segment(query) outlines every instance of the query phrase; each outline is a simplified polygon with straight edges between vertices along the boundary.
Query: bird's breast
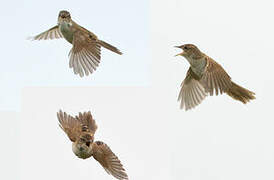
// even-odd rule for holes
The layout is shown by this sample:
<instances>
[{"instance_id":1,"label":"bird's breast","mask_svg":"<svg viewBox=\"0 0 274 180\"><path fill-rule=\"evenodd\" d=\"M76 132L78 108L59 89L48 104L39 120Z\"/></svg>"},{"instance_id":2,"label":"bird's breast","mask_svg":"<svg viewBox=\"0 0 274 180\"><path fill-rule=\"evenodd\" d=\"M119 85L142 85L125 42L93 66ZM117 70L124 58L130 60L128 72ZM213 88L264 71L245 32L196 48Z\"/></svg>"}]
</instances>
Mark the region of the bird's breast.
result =
<instances>
[{"instance_id":1,"label":"bird's breast","mask_svg":"<svg viewBox=\"0 0 274 180\"><path fill-rule=\"evenodd\" d=\"M197 59L193 59L191 58L188 60L191 66L192 71L197 75L200 77L204 74L206 65L207 62L205 58Z\"/></svg>"},{"instance_id":2,"label":"bird's breast","mask_svg":"<svg viewBox=\"0 0 274 180\"><path fill-rule=\"evenodd\" d=\"M73 35L72 24L64 22L63 22L59 24L59 29L63 36L68 42L72 43L73 39Z\"/></svg>"},{"instance_id":3,"label":"bird's breast","mask_svg":"<svg viewBox=\"0 0 274 180\"><path fill-rule=\"evenodd\" d=\"M73 143L72 148L73 151L76 156L82 159L86 159L92 156L92 149L90 148L83 148L77 147L79 146L75 143Z\"/></svg>"}]
</instances>

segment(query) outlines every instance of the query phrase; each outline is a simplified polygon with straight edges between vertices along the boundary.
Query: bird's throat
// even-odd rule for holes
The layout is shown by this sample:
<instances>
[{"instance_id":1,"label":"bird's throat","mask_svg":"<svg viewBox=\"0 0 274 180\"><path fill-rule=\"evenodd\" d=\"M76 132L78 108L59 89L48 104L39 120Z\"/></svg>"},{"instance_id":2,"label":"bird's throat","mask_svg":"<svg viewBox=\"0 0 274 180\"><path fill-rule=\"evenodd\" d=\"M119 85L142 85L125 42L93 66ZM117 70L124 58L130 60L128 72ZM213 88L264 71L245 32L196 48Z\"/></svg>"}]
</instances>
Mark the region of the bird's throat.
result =
<instances>
[{"instance_id":1,"label":"bird's throat","mask_svg":"<svg viewBox=\"0 0 274 180\"><path fill-rule=\"evenodd\" d=\"M65 22L61 22L60 24L59 22L59 29L63 36L68 42L72 43L73 39L73 35L72 24L70 23Z\"/></svg>"},{"instance_id":2,"label":"bird's throat","mask_svg":"<svg viewBox=\"0 0 274 180\"><path fill-rule=\"evenodd\" d=\"M86 148L82 149L76 144L78 143L73 143L72 146L72 150L76 156L82 159L84 159L88 158L92 156L92 148Z\"/></svg>"},{"instance_id":3,"label":"bird's throat","mask_svg":"<svg viewBox=\"0 0 274 180\"><path fill-rule=\"evenodd\" d=\"M198 59L192 58L186 58L190 64L191 66L192 71L199 77L201 77L203 74L205 70L207 61L206 62L206 58L203 57Z\"/></svg>"}]
</instances>

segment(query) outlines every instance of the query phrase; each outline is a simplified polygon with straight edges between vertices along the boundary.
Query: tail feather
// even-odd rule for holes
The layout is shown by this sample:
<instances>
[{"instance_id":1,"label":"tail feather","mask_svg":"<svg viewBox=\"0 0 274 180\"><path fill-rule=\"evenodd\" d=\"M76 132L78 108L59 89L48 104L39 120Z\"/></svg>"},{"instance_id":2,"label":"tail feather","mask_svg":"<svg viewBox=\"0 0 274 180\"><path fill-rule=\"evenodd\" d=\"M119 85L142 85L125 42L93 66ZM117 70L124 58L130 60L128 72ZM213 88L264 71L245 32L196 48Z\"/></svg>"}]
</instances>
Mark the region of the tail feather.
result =
<instances>
[{"instance_id":1,"label":"tail feather","mask_svg":"<svg viewBox=\"0 0 274 180\"><path fill-rule=\"evenodd\" d=\"M108 43L101 40L99 40L99 44L105 48L116 53L120 55L122 55L122 52L117 48L109 44Z\"/></svg>"},{"instance_id":2,"label":"tail feather","mask_svg":"<svg viewBox=\"0 0 274 180\"><path fill-rule=\"evenodd\" d=\"M240 86L233 82L232 81L232 86L226 93L233 98L233 99L238 100L245 104L251 100L255 99L255 93L244 88Z\"/></svg>"}]
</instances>

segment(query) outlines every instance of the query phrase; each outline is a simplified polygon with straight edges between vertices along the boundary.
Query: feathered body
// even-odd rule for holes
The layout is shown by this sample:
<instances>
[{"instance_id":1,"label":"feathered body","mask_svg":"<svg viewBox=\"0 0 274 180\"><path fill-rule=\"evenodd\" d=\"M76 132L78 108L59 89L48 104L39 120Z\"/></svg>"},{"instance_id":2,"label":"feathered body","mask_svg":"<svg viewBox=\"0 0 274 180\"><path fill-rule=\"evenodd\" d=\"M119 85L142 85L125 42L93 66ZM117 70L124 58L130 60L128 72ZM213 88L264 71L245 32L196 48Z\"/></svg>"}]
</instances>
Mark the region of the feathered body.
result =
<instances>
[{"instance_id":1,"label":"feathered body","mask_svg":"<svg viewBox=\"0 0 274 180\"><path fill-rule=\"evenodd\" d=\"M89 75L95 71L99 64L101 59L101 46L107 49L120 55L122 54L120 50L113 46L101 40L94 34L83 27L82 27L72 20L69 11L60 11L58 18L58 24L46 31L38 35L33 38L35 40L45 40L50 39L65 38L68 42L74 45L69 54L70 58L69 67L73 69L75 74L79 74L82 78L85 75Z\"/></svg>"},{"instance_id":2,"label":"feathered body","mask_svg":"<svg viewBox=\"0 0 274 180\"><path fill-rule=\"evenodd\" d=\"M60 126L67 135L72 142L72 150L76 156L82 159L86 159L92 156L96 160L99 162L106 171L108 173L112 175L116 178L122 180L127 180L128 177L123 166L118 158L104 142L100 141L94 141L94 135L97 129L97 126L90 112L79 113L79 116L73 117L64 112L60 111L57 114Z\"/></svg>"},{"instance_id":3,"label":"feathered body","mask_svg":"<svg viewBox=\"0 0 274 180\"><path fill-rule=\"evenodd\" d=\"M226 72L218 63L208 56L200 51L195 45L191 44L187 44L180 46L176 46L184 51L178 55L185 57L189 63L190 67L184 80L181 85L181 89L179 95L178 100L181 101L181 108L185 108L187 110L195 107L200 104L209 92L210 96L214 95L214 90L216 95L220 94L225 93L232 97L233 99L238 100L245 104L246 103L255 98L254 93L238 85L232 81L230 76Z\"/></svg>"}]
</instances>

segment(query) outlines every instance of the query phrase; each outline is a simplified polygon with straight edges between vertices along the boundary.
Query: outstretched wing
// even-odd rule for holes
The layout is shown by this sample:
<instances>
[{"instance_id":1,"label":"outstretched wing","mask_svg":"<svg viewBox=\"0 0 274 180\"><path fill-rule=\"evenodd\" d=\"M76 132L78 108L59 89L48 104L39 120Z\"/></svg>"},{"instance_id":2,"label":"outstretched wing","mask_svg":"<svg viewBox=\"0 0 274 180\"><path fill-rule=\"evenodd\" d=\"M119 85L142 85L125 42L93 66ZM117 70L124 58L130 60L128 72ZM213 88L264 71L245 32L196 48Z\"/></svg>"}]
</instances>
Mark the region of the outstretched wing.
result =
<instances>
[{"instance_id":1,"label":"outstretched wing","mask_svg":"<svg viewBox=\"0 0 274 180\"><path fill-rule=\"evenodd\" d=\"M97 131L97 126L95 121L92 116L90 111L82 113L80 112L78 116L76 116L76 119L81 123L82 127L82 132L88 132L92 134L95 134L96 129Z\"/></svg>"},{"instance_id":2,"label":"outstretched wing","mask_svg":"<svg viewBox=\"0 0 274 180\"><path fill-rule=\"evenodd\" d=\"M64 131L68 136L71 141L74 142L79 138L80 138L82 130L82 126L80 122L80 121L73 117L69 115L67 115L67 113L60 110L57 114L58 119L60 124L59 125Z\"/></svg>"},{"instance_id":3,"label":"outstretched wing","mask_svg":"<svg viewBox=\"0 0 274 180\"><path fill-rule=\"evenodd\" d=\"M118 158L111 150L106 144L100 141L97 141L92 144L93 153L93 157L101 164L108 174L110 174L116 178L120 180L126 180L128 179L128 175L127 175L123 166Z\"/></svg>"},{"instance_id":4,"label":"outstretched wing","mask_svg":"<svg viewBox=\"0 0 274 180\"><path fill-rule=\"evenodd\" d=\"M83 30L79 29L75 31L73 38L73 47L70 52L69 54L70 58L69 67L73 69L75 74L79 74L81 78L85 75L87 75L92 74L93 70L94 72L98 66L100 62L101 54L101 45L96 41L98 41L97 37L93 34Z\"/></svg>"},{"instance_id":5,"label":"outstretched wing","mask_svg":"<svg viewBox=\"0 0 274 180\"><path fill-rule=\"evenodd\" d=\"M36 40L43 40L54 39L63 38L63 36L58 27L58 25L55 26L50 29L35 36L29 39Z\"/></svg>"},{"instance_id":6,"label":"outstretched wing","mask_svg":"<svg viewBox=\"0 0 274 180\"><path fill-rule=\"evenodd\" d=\"M192 70L190 67L189 69L186 76L186 77L182 83L181 85L181 89L179 94L178 101L180 101L180 108L183 109L188 110L193 108L201 103L202 101L207 95L204 88L200 82L199 82L198 78Z\"/></svg>"},{"instance_id":7,"label":"outstretched wing","mask_svg":"<svg viewBox=\"0 0 274 180\"><path fill-rule=\"evenodd\" d=\"M232 86L231 78L230 77L225 71L222 67L222 66L209 57L207 57L207 64L205 73L200 81L203 86L204 87L206 92L209 92L211 96L214 94L214 89L217 96L220 93L221 94L228 91Z\"/></svg>"}]
</instances>

